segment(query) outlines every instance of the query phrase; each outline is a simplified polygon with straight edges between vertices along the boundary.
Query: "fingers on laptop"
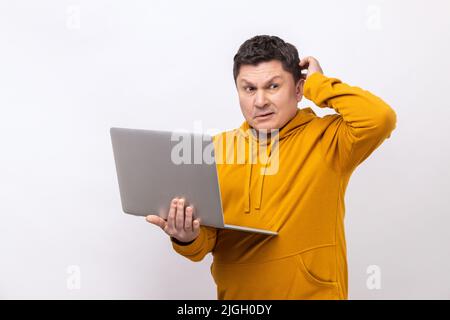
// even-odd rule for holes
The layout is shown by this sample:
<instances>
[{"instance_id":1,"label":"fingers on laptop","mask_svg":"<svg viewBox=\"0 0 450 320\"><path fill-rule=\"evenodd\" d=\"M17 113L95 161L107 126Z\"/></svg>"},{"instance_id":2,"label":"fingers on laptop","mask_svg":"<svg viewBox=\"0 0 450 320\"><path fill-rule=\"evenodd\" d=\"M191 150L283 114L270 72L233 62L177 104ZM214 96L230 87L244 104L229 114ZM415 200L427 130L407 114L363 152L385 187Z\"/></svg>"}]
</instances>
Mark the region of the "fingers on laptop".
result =
<instances>
[{"instance_id":1,"label":"fingers on laptop","mask_svg":"<svg viewBox=\"0 0 450 320\"><path fill-rule=\"evenodd\" d=\"M156 215L150 215L146 217L147 221L160 227L170 236L179 235L183 233L186 234L192 233L197 234L200 228L200 218L195 218L195 209L193 205L189 205L185 207L186 201L184 198L173 198L170 205L168 216L166 221L162 218Z\"/></svg>"},{"instance_id":2,"label":"fingers on laptop","mask_svg":"<svg viewBox=\"0 0 450 320\"><path fill-rule=\"evenodd\" d=\"M193 215L193 210L194 210L192 205L186 207L185 217L184 228L186 232L191 232L193 229L192 221Z\"/></svg>"},{"instance_id":3,"label":"fingers on laptop","mask_svg":"<svg viewBox=\"0 0 450 320\"><path fill-rule=\"evenodd\" d=\"M171 200L171 205L169 211L167 223L167 232L170 236L174 236L176 234L180 234L184 231L185 221L185 207L184 209L185 203L185 198L175 198Z\"/></svg>"},{"instance_id":4,"label":"fingers on laptop","mask_svg":"<svg viewBox=\"0 0 450 320\"><path fill-rule=\"evenodd\" d=\"M186 232L188 232L192 231L193 233L197 233L200 227L200 220L199 218L195 218L195 208L192 204L186 208L185 224L185 228Z\"/></svg>"},{"instance_id":5,"label":"fingers on laptop","mask_svg":"<svg viewBox=\"0 0 450 320\"><path fill-rule=\"evenodd\" d=\"M167 230L166 230L170 236L171 235L174 234L176 230L175 227L175 221L176 215L178 198L174 198L171 202L167 220Z\"/></svg>"},{"instance_id":6,"label":"fingers on laptop","mask_svg":"<svg viewBox=\"0 0 450 320\"><path fill-rule=\"evenodd\" d=\"M192 232L196 233L198 231L200 224L200 220L195 218L195 207L191 204L187 205L186 199L182 198L175 198L176 202L176 212L174 221L175 225L174 230L179 233L184 233L182 232L188 233ZM169 229L171 224L169 220Z\"/></svg>"},{"instance_id":7,"label":"fingers on laptop","mask_svg":"<svg viewBox=\"0 0 450 320\"><path fill-rule=\"evenodd\" d=\"M193 205L189 205L191 206L186 207L185 224L185 231L187 232L191 232L191 231L195 233L199 230L200 226L200 220L199 218L195 218L195 208Z\"/></svg>"},{"instance_id":8,"label":"fingers on laptop","mask_svg":"<svg viewBox=\"0 0 450 320\"><path fill-rule=\"evenodd\" d=\"M185 210L184 221L184 228L185 232L189 233L190 232L197 233L200 227L200 220L199 218L195 218L195 207L192 205L188 205Z\"/></svg>"},{"instance_id":9,"label":"fingers on laptop","mask_svg":"<svg viewBox=\"0 0 450 320\"><path fill-rule=\"evenodd\" d=\"M176 212L175 225L175 229L180 233L183 231L184 227L185 219L184 217L185 213L184 211L185 199L183 198L179 199L178 199Z\"/></svg>"},{"instance_id":10,"label":"fingers on laptop","mask_svg":"<svg viewBox=\"0 0 450 320\"><path fill-rule=\"evenodd\" d=\"M200 228L200 218L198 218L194 220L193 223L193 231L194 233L198 233Z\"/></svg>"}]
</instances>

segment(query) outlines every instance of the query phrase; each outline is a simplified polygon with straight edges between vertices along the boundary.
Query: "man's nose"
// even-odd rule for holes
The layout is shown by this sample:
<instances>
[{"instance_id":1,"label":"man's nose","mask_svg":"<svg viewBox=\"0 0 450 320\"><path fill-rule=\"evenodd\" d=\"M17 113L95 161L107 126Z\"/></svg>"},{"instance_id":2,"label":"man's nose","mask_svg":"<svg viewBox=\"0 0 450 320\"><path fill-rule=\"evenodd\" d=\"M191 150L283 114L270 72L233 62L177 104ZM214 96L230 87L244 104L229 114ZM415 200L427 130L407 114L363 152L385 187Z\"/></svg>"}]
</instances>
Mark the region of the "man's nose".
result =
<instances>
[{"instance_id":1,"label":"man's nose","mask_svg":"<svg viewBox=\"0 0 450 320\"><path fill-rule=\"evenodd\" d=\"M257 90L255 97L254 106L258 108L264 108L268 105L268 101L265 94L263 90Z\"/></svg>"}]
</instances>

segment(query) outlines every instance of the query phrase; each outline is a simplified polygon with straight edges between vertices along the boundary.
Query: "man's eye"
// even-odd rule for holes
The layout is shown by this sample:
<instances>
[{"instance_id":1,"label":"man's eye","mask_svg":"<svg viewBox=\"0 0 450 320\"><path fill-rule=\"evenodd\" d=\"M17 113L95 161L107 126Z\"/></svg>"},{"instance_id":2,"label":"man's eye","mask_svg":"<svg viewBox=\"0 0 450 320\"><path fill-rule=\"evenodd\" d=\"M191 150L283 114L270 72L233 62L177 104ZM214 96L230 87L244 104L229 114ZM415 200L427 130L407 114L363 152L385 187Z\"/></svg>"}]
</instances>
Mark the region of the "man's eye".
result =
<instances>
[{"instance_id":1,"label":"man's eye","mask_svg":"<svg viewBox=\"0 0 450 320\"><path fill-rule=\"evenodd\" d=\"M272 89L273 88L278 88L278 84L271 84L270 88Z\"/></svg>"},{"instance_id":2,"label":"man's eye","mask_svg":"<svg viewBox=\"0 0 450 320\"><path fill-rule=\"evenodd\" d=\"M244 89L248 92L252 91L253 90L255 89L252 87L247 87Z\"/></svg>"}]
</instances>

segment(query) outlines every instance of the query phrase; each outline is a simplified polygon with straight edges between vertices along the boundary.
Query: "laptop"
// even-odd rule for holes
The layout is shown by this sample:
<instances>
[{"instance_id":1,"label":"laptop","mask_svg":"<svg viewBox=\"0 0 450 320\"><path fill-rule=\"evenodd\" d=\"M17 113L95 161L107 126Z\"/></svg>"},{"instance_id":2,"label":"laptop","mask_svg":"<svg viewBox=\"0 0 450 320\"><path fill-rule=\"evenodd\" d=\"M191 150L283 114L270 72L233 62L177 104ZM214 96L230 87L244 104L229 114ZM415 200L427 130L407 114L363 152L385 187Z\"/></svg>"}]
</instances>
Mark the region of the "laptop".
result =
<instances>
[{"instance_id":1,"label":"laptop","mask_svg":"<svg viewBox=\"0 0 450 320\"><path fill-rule=\"evenodd\" d=\"M170 202L175 197L184 197L187 205L191 204L195 207L194 218L200 217L202 225L223 229L228 229L270 235L277 235L278 233L274 231L224 223L224 218L216 165L214 157L214 148L212 136L201 133L195 133L119 128L112 127L110 132L117 175L122 208L125 213L138 216L157 215L167 220Z\"/></svg>"}]
</instances>

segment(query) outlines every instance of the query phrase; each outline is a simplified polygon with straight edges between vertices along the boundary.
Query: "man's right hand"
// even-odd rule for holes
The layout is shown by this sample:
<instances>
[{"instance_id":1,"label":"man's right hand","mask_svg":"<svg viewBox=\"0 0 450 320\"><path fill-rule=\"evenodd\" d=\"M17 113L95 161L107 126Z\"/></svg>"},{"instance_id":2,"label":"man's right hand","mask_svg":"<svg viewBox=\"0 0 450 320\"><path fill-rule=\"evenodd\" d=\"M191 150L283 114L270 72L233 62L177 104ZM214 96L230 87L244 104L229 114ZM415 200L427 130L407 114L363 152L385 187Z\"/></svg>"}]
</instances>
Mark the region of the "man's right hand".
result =
<instances>
[{"instance_id":1,"label":"man's right hand","mask_svg":"<svg viewBox=\"0 0 450 320\"><path fill-rule=\"evenodd\" d=\"M193 219L194 213L194 208L192 205L185 207L185 198L175 198L171 200L167 221L156 215L147 215L146 220L150 223L159 226L165 233L181 242L187 243L196 239L200 232L200 218Z\"/></svg>"}]
</instances>

